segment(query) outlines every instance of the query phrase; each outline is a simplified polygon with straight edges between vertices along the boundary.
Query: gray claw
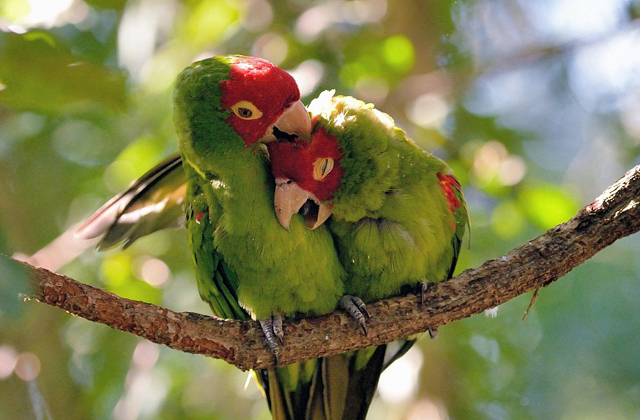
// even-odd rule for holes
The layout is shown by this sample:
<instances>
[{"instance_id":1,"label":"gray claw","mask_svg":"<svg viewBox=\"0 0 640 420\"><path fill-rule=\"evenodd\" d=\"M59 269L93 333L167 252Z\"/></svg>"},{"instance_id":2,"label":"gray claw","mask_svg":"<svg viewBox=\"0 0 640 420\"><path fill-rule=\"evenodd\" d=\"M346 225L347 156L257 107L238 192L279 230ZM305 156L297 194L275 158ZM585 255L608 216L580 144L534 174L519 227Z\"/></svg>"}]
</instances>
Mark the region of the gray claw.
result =
<instances>
[{"instance_id":1,"label":"gray claw","mask_svg":"<svg viewBox=\"0 0 640 420\"><path fill-rule=\"evenodd\" d=\"M359 298L355 296L348 295L344 295L339 302L339 306L346 311L348 315L358 323L362 329L365 336L369 334L366 326L366 318L370 318L370 315L368 311L364 302Z\"/></svg>"},{"instance_id":2,"label":"gray claw","mask_svg":"<svg viewBox=\"0 0 640 420\"><path fill-rule=\"evenodd\" d=\"M277 365L279 362L279 344L284 346L284 334L282 321L282 317L280 314L276 314L265 320L258 320L265 335L267 346L274 356Z\"/></svg>"},{"instance_id":3,"label":"gray claw","mask_svg":"<svg viewBox=\"0 0 640 420\"><path fill-rule=\"evenodd\" d=\"M431 339L437 339L439 334L438 327L429 327L427 330Z\"/></svg>"},{"instance_id":4,"label":"gray claw","mask_svg":"<svg viewBox=\"0 0 640 420\"><path fill-rule=\"evenodd\" d=\"M425 296L426 292L428 291L429 285L430 283L425 280L421 282L420 287L420 306L424 306Z\"/></svg>"}]
</instances>

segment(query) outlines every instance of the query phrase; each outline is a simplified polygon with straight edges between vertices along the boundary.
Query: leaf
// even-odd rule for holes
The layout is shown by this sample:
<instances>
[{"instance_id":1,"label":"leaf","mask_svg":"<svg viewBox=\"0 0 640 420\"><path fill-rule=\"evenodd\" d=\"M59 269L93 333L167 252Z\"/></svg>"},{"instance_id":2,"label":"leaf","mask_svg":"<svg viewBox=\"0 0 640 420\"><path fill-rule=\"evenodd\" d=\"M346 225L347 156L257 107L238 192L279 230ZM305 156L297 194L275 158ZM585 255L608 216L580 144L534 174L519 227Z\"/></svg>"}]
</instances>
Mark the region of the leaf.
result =
<instances>
[{"instance_id":1,"label":"leaf","mask_svg":"<svg viewBox=\"0 0 640 420\"><path fill-rule=\"evenodd\" d=\"M46 31L34 30L21 34L0 31L0 102L15 109L33 111L48 114L58 114L64 112L76 112L85 110L87 106L97 104L113 110L124 110L126 96L125 75L86 61L75 55Z\"/></svg>"}]
</instances>

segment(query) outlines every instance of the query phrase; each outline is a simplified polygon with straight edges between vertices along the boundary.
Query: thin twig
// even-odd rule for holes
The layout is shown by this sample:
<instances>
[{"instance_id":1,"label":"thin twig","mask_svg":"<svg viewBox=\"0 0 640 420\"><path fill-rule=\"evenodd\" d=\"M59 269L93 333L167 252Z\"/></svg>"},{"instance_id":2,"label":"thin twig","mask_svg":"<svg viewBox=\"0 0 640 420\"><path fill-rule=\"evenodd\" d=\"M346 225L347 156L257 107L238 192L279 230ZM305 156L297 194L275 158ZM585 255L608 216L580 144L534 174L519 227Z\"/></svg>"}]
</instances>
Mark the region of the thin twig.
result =
<instances>
[{"instance_id":1,"label":"thin twig","mask_svg":"<svg viewBox=\"0 0 640 420\"><path fill-rule=\"evenodd\" d=\"M538 288L539 289L535 289L534 293L530 302L522 317L522 322L526 321L527 317L537 301L539 296L540 289Z\"/></svg>"}]
</instances>

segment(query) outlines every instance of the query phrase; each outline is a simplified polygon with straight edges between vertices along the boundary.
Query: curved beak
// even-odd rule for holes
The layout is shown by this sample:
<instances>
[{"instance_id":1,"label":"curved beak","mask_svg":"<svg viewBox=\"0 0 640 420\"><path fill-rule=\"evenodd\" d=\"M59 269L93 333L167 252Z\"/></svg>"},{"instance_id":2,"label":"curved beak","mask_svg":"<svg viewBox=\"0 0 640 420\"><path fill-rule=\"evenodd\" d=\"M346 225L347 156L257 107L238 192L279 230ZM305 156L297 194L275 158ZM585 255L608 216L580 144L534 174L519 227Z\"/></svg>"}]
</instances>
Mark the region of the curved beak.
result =
<instances>
[{"instance_id":1,"label":"curved beak","mask_svg":"<svg viewBox=\"0 0 640 420\"><path fill-rule=\"evenodd\" d=\"M292 141L297 137L309 138L311 131L311 118L305 106L301 101L297 101L287 108L283 114L279 117L277 121L266 130L266 135L260 140L264 143L280 140Z\"/></svg>"},{"instance_id":2,"label":"curved beak","mask_svg":"<svg viewBox=\"0 0 640 420\"><path fill-rule=\"evenodd\" d=\"M331 216L331 211L328 207L317 200L314 195L300 188L297 184L286 178L277 178L276 183L274 199L274 206L277 218L281 225L289 231L291 219L295 213L300 212L303 217L305 226L312 230L323 224Z\"/></svg>"}]
</instances>

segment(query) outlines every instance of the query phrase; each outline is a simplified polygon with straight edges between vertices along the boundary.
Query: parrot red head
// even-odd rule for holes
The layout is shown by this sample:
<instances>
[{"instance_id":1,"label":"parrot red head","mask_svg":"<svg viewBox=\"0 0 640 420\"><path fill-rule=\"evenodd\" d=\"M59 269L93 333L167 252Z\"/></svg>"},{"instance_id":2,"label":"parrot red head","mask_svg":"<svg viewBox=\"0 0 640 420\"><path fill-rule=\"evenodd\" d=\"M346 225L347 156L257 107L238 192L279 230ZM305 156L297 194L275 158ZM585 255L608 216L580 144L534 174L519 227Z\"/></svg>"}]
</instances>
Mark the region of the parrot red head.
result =
<instances>
[{"instance_id":1,"label":"parrot red head","mask_svg":"<svg viewBox=\"0 0 640 420\"><path fill-rule=\"evenodd\" d=\"M231 68L229 74L230 78L219 83L223 93L220 102L221 106L232 111L227 122L243 139L246 145L250 145L260 140L264 142L274 141L278 138L291 139L295 136L308 136L311 129L311 122L307 111L303 104L299 101L300 95L298 87L292 76L269 61L256 57L230 56Z\"/></svg>"},{"instance_id":2,"label":"parrot red head","mask_svg":"<svg viewBox=\"0 0 640 420\"><path fill-rule=\"evenodd\" d=\"M269 151L273 176L276 180L276 188L274 202L278 218L283 227L288 229L291 217L301 209L307 227L313 229L324 223L331 213L333 195L340 186L344 171L340 163L342 156L342 150L336 137L328 133L324 127L319 126L312 134L311 140L299 139L291 142L283 141L272 142L267 145Z\"/></svg>"}]
</instances>

